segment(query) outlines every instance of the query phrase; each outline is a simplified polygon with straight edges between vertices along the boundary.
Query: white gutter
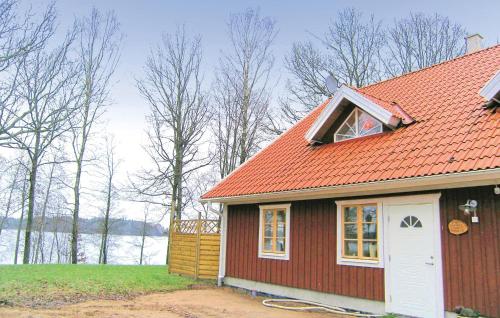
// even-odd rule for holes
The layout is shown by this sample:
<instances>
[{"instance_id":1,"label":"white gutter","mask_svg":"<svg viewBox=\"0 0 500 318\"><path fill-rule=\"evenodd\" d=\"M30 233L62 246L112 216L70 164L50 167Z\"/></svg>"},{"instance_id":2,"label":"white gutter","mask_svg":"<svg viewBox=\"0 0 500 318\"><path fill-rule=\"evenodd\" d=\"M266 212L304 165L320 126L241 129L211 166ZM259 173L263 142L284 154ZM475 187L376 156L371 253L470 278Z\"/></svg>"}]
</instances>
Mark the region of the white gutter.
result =
<instances>
[{"instance_id":1,"label":"white gutter","mask_svg":"<svg viewBox=\"0 0 500 318\"><path fill-rule=\"evenodd\" d=\"M500 168L467 172L456 173L392 180L363 183L350 185L333 186L305 189L276 192L225 197L220 197L201 199L201 203L210 201L228 204L238 204L301 200L359 196L420 191L479 186L500 184Z\"/></svg>"}]
</instances>

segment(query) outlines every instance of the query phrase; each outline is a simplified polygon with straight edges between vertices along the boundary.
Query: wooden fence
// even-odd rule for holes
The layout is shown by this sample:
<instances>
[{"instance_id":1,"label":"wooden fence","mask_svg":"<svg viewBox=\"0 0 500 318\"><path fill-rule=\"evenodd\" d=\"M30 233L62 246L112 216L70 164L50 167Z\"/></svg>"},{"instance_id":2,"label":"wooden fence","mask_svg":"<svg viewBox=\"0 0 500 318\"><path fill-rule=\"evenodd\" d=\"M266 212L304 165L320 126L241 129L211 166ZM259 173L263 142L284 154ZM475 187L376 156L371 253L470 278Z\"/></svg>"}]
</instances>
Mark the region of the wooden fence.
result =
<instances>
[{"instance_id":1,"label":"wooden fence","mask_svg":"<svg viewBox=\"0 0 500 318\"><path fill-rule=\"evenodd\" d=\"M220 232L218 220L207 220L200 219L196 220L174 220L171 226L169 264L169 272L191 276L195 278L210 279L217 279L218 275L219 260Z\"/></svg>"}]
</instances>

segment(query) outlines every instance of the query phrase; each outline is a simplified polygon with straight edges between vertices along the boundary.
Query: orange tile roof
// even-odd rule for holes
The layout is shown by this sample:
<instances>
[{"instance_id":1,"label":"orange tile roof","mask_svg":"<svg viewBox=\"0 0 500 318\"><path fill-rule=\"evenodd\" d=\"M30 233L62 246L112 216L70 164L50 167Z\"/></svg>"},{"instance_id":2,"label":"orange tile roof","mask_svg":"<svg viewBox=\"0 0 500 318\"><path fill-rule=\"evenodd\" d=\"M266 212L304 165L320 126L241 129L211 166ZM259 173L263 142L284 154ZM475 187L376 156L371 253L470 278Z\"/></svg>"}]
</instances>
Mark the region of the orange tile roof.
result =
<instances>
[{"instance_id":1,"label":"orange tile roof","mask_svg":"<svg viewBox=\"0 0 500 318\"><path fill-rule=\"evenodd\" d=\"M367 98L379 106L380 106L389 112L396 117L402 119L404 124L409 124L414 122L414 120L398 103L394 101L390 102L377 97L371 95L367 93L360 89L353 88L353 89Z\"/></svg>"},{"instance_id":2,"label":"orange tile roof","mask_svg":"<svg viewBox=\"0 0 500 318\"><path fill-rule=\"evenodd\" d=\"M500 44L493 47L362 88L358 90L386 108L394 101L417 122L387 133L317 146L310 146L303 136L326 105L328 100L313 111L205 194L204 199L343 185L488 169L500 168L500 112L482 109L485 102L478 92L500 68Z\"/></svg>"}]
</instances>

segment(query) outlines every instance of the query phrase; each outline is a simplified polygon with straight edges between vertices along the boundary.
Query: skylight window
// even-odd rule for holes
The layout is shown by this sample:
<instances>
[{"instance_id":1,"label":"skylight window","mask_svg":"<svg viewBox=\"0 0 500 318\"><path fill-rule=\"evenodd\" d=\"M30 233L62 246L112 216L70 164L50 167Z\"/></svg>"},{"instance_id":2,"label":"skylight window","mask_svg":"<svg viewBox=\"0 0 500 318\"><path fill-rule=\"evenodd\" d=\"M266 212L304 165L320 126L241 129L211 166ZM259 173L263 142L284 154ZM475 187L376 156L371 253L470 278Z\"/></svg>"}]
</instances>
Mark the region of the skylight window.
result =
<instances>
[{"instance_id":1,"label":"skylight window","mask_svg":"<svg viewBox=\"0 0 500 318\"><path fill-rule=\"evenodd\" d=\"M383 128L382 123L377 120L373 117L356 107L347 118L337 130L334 135L334 141L336 142L350 139L360 137L371 135L382 132Z\"/></svg>"}]
</instances>

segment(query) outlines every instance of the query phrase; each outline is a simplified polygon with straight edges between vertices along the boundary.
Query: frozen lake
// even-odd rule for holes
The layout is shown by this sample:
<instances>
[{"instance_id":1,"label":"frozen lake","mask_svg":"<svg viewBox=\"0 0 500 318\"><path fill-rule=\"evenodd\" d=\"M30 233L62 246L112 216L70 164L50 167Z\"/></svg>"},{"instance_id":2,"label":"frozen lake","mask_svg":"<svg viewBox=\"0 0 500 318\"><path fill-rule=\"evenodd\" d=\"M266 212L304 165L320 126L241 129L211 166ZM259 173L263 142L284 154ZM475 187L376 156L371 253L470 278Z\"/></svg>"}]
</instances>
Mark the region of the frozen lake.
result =
<instances>
[{"instance_id":1,"label":"frozen lake","mask_svg":"<svg viewBox=\"0 0 500 318\"><path fill-rule=\"evenodd\" d=\"M110 235L109 242L108 264L133 265L139 264L141 236L134 236ZM38 260L43 253L44 263L57 263L59 257L59 262L63 263L67 263L69 252L69 241L70 237L69 233L58 233L56 237L51 233L44 233L43 244L39 244ZM163 236L161 237L146 237L144 252L143 263L150 265L163 265L166 261L166 257L168 237ZM79 249L81 254L80 259L82 263L93 264L98 263L100 245L101 239L99 234L82 234L79 244ZM13 264L17 231L4 229L0 236L0 264ZM22 263L23 252L24 232L21 235L18 259L18 263ZM32 233L32 241L36 242L38 238L36 233ZM31 245L34 250L36 243Z\"/></svg>"}]
</instances>

